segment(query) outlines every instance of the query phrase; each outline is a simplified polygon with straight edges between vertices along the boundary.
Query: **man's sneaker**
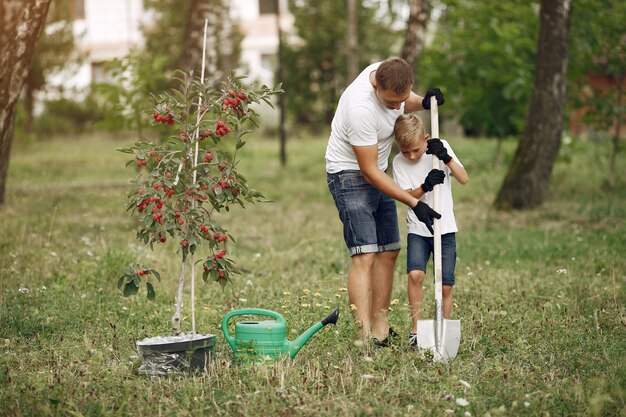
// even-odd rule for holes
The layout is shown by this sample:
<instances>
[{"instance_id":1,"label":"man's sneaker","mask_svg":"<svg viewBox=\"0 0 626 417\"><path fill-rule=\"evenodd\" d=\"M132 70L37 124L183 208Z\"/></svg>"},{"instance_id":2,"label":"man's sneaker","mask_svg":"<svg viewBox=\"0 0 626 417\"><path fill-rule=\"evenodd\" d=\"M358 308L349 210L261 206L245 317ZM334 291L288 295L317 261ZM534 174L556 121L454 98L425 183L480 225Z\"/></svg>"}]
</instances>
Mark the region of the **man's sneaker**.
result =
<instances>
[{"instance_id":1,"label":"man's sneaker","mask_svg":"<svg viewBox=\"0 0 626 417\"><path fill-rule=\"evenodd\" d=\"M373 343L376 348L384 348L389 347L392 341L389 339L395 339L398 337L398 333L396 332L390 327L389 329L388 336L387 336L382 340L378 340L377 338L373 337L372 339Z\"/></svg>"},{"instance_id":2,"label":"man's sneaker","mask_svg":"<svg viewBox=\"0 0 626 417\"><path fill-rule=\"evenodd\" d=\"M388 336L395 339L396 338L399 336L397 332L395 332L393 328L389 327L389 331Z\"/></svg>"},{"instance_id":3,"label":"man's sneaker","mask_svg":"<svg viewBox=\"0 0 626 417\"><path fill-rule=\"evenodd\" d=\"M417 333L410 332L408 336L409 344L411 348L418 348Z\"/></svg>"}]
</instances>

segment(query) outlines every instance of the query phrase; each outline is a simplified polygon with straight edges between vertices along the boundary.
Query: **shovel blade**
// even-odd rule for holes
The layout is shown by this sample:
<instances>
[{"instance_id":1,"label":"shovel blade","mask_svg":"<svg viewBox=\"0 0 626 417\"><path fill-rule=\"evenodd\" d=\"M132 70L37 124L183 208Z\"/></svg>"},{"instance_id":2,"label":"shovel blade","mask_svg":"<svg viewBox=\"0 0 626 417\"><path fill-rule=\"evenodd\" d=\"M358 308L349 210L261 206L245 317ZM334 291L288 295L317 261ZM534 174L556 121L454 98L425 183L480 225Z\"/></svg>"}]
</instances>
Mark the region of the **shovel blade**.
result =
<instances>
[{"instance_id":1,"label":"shovel blade","mask_svg":"<svg viewBox=\"0 0 626 417\"><path fill-rule=\"evenodd\" d=\"M419 351L431 351L435 361L441 361L445 362L450 359L454 359L458 352L460 344L461 330L460 320L451 320L443 319L443 330L441 335L439 336L441 340L437 340L436 329L436 320L419 320L417 324L417 343Z\"/></svg>"}]
</instances>

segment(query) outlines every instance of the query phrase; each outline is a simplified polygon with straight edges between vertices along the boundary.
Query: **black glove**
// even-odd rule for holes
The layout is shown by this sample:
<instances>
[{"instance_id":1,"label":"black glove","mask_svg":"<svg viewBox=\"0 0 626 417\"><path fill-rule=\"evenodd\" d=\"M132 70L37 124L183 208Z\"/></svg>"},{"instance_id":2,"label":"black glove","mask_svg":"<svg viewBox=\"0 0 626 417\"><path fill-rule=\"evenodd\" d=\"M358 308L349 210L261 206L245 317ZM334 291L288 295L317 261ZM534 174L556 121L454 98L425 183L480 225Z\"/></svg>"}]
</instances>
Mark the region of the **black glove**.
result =
<instances>
[{"instance_id":1,"label":"black glove","mask_svg":"<svg viewBox=\"0 0 626 417\"><path fill-rule=\"evenodd\" d=\"M430 232L434 234L432 226L435 218L440 219L441 215L436 212L425 203L421 201L419 201L416 206L412 208L413 211L419 220L424 223Z\"/></svg>"},{"instance_id":2,"label":"black glove","mask_svg":"<svg viewBox=\"0 0 626 417\"><path fill-rule=\"evenodd\" d=\"M427 176L424 182L421 186L421 188L424 193L432 191L435 185L442 184L444 181L445 175L443 170L436 169L432 169Z\"/></svg>"},{"instance_id":3,"label":"black glove","mask_svg":"<svg viewBox=\"0 0 626 417\"><path fill-rule=\"evenodd\" d=\"M452 158L448 155L447 150L441 140L437 138L432 138L427 141L427 147L426 154L436 155L446 166L450 162Z\"/></svg>"},{"instance_id":4,"label":"black glove","mask_svg":"<svg viewBox=\"0 0 626 417\"><path fill-rule=\"evenodd\" d=\"M426 110L430 110L430 98L434 96L436 99L438 107L439 106L443 105L445 102L444 96L440 89L438 88L430 88L426 93L422 101L422 107Z\"/></svg>"}]
</instances>

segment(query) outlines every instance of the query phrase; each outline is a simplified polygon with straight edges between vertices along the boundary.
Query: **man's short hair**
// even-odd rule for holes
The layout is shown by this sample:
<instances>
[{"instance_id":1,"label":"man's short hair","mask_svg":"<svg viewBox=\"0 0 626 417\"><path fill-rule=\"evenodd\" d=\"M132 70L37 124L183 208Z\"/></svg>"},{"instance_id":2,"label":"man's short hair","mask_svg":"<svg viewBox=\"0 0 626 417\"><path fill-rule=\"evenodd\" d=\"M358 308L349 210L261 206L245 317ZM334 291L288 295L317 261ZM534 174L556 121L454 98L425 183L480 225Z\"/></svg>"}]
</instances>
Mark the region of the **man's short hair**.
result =
<instances>
[{"instance_id":1,"label":"man's short hair","mask_svg":"<svg viewBox=\"0 0 626 417\"><path fill-rule=\"evenodd\" d=\"M413 84L413 72L412 68L404 59L395 57L383 61L377 69L375 74L376 84L378 88L385 91L392 90L397 94L401 94L405 93L411 89Z\"/></svg>"}]
</instances>

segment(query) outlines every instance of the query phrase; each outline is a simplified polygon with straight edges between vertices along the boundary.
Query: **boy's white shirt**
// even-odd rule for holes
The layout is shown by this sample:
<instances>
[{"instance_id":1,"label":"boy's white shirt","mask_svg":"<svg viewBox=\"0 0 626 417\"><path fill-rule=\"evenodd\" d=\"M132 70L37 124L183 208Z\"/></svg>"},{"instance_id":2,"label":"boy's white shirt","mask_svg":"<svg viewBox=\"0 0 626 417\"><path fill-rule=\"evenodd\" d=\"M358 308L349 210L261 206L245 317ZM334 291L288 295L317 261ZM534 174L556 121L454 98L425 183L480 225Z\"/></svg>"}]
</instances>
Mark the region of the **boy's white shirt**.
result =
<instances>
[{"instance_id":1,"label":"boy's white shirt","mask_svg":"<svg viewBox=\"0 0 626 417\"><path fill-rule=\"evenodd\" d=\"M425 153L416 161L411 161L407 159L400 153L394 157L393 164L393 174L395 182L404 190L411 190L420 187L424 182L429 172L433 169L432 164L432 156ZM453 204L451 180L451 169L440 162L441 169L444 169L445 177L444 183L440 185L441 207L441 234L454 233L458 231L453 210ZM426 237L432 237L433 235L422 222L418 220L412 209L407 209L407 232ZM427 194L420 199L434 209L433 191L426 193ZM454 153L447 140L441 140L450 155L459 165L463 166Z\"/></svg>"},{"instance_id":2,"label":"boy's white shirt","mask_svg":"<svg viewBox=\"0 0 626 417\"><path fill-rule=\"evenodd\" d=\"M375 91L370 82L370 73L378 68L380 62L367 66L346 89L341 96L331 126L331 131L325 155L327 173L334 173L345 170L361 170L353 150L352 146L363 146L378 145L378 167L383 171L387 170L389 156L391 151L393 140L393 130L396 119L404 112L404 102L398 110L388 109L378 100Z\"/></svg>"}]
</instances>

